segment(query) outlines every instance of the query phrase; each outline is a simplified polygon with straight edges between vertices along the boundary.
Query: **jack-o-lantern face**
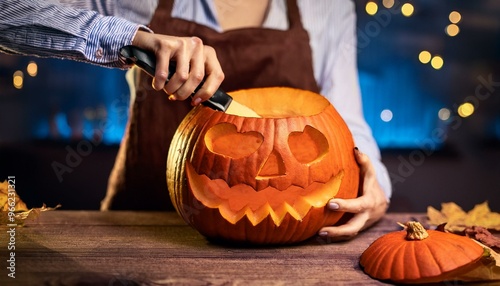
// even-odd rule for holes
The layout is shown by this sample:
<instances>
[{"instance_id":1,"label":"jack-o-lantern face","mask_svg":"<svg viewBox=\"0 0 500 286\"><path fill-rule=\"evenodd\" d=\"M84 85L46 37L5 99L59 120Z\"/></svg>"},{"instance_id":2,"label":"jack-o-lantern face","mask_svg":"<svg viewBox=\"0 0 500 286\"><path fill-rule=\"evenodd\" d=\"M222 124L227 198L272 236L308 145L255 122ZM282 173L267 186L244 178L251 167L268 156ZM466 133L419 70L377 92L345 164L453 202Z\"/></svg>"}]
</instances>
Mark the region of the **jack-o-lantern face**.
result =
<instances>
[{"instance_id":1,"label":"jack-o-lantern face","mask_svg":"<svg viewBox=\"0 0 500 286\"><path fill-rule=\"evenodd\" d=\"M303 222L314 210L321 213L320 224L324 226L326 214L324 208L330 198L337 196L348 198L356 196L358 184L358 168L353 157L353 145L351 135L343 121L326 99L314 93L287 88L267 88L241 91L231 94L236 100L254 109L263 118L251 118L203 109L208 114L202 119L196 116L190 117L191 124L183 124L178 131L189 136L189 140L179 135L173 139L184 143L171 148L167 175L172 199L180 214L199 231L202 218L196 212L203 213L207 208L227 226L248 223L249 227L265 223L275 229L284 228L283 223L290 225L290 221ZM177 178L185 178L186 184L181 193L171 189L180 188L170 180L175 178L170 167L175 168L184 175L175 174ZM173 155L184 156L181 163L178 158L174 167L171 163ZM179 148L189 148L180 154ZM216 223L207 219L206 224ZM209 231L200 231L206 236ZM180 165L185 170L179 170ZM189 207L186 213L186 203ZM333 223L339 219L339 214Z\"/></svg>"}]
</instances>

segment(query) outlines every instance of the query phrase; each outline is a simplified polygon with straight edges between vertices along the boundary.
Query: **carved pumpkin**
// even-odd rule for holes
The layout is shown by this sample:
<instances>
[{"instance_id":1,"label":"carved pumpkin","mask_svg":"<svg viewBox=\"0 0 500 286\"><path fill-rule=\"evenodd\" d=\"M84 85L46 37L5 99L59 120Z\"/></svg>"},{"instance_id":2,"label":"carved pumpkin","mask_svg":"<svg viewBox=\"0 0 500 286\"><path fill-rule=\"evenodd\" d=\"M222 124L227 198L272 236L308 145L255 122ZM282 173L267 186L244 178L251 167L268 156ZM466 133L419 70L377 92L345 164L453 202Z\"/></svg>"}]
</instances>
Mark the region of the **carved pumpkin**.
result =
<instances>
[{"instance_id":1,"label":"carved pumpkin","mask_svg":"<svg viewBox=\"0 0 500 286\"><path fill-rule=\"evenodd\" d=\"M325 206L332 197L351 198L357 197L359 178L359 169L354 157L352 136L345 123L328 100L318 94L307 91L289 88L260 88L236 91L230 94L235 100L255 110L262 118L253 118L219 112L203 106L195 107L179 126L171 144L167 165L167 181L172 202L183 219L208 238L260 244L275 244L299 242L312 237L321 227L336 224L344 213L326 210Z\"/></svg>"},{"instance_id":2,"label":"carved pumpkin","mask_svg":"<svg viewBox=\"0 0 500 286\"><path fill-rule=\"evenodd\" d=\"M477 266L473 263L480 259L483 254L483 248L471 239L467 237L435 230L425 230L419 222L408 222L405 230L388 233L375 240L363 253L360 258L360 264L365 272L372 277L379 280L388 280L398 283L435 283L449 280Z\"/></svg>"}]
</instances>

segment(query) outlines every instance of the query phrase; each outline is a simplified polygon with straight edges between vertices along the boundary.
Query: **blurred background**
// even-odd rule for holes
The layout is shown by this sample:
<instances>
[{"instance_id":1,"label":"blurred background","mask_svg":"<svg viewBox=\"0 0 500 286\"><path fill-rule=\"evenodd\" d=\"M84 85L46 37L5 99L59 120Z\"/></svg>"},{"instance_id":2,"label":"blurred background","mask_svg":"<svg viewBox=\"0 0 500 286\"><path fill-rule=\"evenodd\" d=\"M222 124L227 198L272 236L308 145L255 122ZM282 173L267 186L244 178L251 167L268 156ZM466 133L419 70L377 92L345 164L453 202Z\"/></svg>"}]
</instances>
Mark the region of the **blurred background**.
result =
<instances>
[{"instance_id":1,"label":"blurred background","mask_svg":"<svg viewBox=\"0 0 500 286\"><path fill-rule=\"evenodd\" d=\"M390 211L424 212L429 205L439 209L441 203L454 201L467 211L477 204L487 201L493 211L500 211L500 1L417 0L411 1L371 0L355 0L358 17L358 59L360 83L363 95L365 116L381 149L383 160L389 170L394 189ZM50 206L60 203L64 209L99 209L100 200L104 197L109 174L126 126L129 100L129 93L124 71L108 69L77 62L4 55L0 53L0 181L10 176L16 176L16 188L29 207L38 207L45 203Z\"/></svg>"}]
</instances>

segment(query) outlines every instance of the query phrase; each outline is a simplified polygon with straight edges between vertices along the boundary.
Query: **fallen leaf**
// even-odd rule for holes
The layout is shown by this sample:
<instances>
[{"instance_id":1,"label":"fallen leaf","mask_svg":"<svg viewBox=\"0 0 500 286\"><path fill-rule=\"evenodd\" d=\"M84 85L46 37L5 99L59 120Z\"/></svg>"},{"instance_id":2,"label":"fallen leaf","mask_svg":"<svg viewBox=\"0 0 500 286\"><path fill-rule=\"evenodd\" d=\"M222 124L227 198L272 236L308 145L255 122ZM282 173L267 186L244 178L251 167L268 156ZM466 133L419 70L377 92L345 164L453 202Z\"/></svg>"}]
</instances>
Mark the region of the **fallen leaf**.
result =
<instances>
[{"instance_id":1,"label":"fallen leaf","mask_svg":"<svg viewBox=\"0 0 500 286\"><path fill-rule=\"evenodd\" d=\"M487 282L491 283L492 281L500 281L500 267L497 266L494 259L490 257L484 257L474 263L474 267L472 270L457 276L454 280L466 282ZM487 285L493 285L489 284Z\"/></svg>"},{"instance_id":2,"label":"fallen leaf","mask_svg":"<svg viewBox=\"0 0 500 286\"><path fill-rule=\"evenodd\" d=\"M462 232L466 227L479 226L492 230L496 230L500 231L500 213L491 212L487 201L476 205L473 209L466 213L460 206L452 202L444 203L441 204L441 211L429 206L427 209L427 214L430 225L437 226L446 223L445 228L446 231L457 233L458 232Z\"/></svg>"},{"instance_id":3,"label":"fallen leaf","mask_svg":"<svg viewBox=\"0 0 500 286\"><path fill-rule=\"evenodd\" d=\"M429 219L434 225L440 225L444 223L447 223L448 220L447 217L438 210L431 206L428 206L427 209L427 215Z\"/></svg>"},{"instance_id":4,"label":"fallen leaf","mask_svg":"<svg viewBox=\"0 0 500 286\"><path fill-rule=\"evenodd\" d=\"M466 227L464 231L464 234L470 238L474 239L479 242L490 248L500 250L500 237L495 236L484 227L476 226L472 226L474 227Z\"/></svg>"},{"instance_id":5,"label":"fallen leaf","mask_svg":"<svg viewBox=\"0 0 500 286\"><path fill-rule=\"evenodd\" d=\"M10 185L6 179L5 181L0 183L0 211L4 211L7 212L12 205L13 204L15 208L15 211L25 211L29 209L26 205L20 198L16 192L14 188L9 188Z\"/></svg>"},{"instance_id":6,"label":"fallen leaf","mask_svg":"<svg viewBox=\"0 0 500 286\"><path fill-rule=\"evenodd\" d=\"M471 282L476 281L482 282L487 281L489 282L494 281L500 281L500 255L494 251L494 250L478 241L473 239L477 243L483 247L484 251L483 257L479 260L474 263L473 269L454 278L459 281Z\"/></svg>"},{"instance_id":7,"label":"fallen leaf","mask_svg":"<svg viewBox=\"0 0 500 286\"><path fill-rule=\"evenodd\" d=\"M500 230L500 213L491 212L487 202L476 205L468 214L465 220L465 225L468 226L475 225L484 227L488 229L493 229Z\"/></svg>"},{"instance_id":8,"label":"fallen leaf","mask_svg":"<svg viewBox=\"0 0 500 286\"><path fill-rule=\"evenodd\" d=\"M60 207L60 204L53 208L46 207L44 203L42 207L29 209L16 192L14 188L9 188L9 184L8 181L3 181L5 182L0 183L0 226L15 225L19 226L23 226L26 221L35 219L39 217L41 212L49 211L54 210ZM12 206L14 206L14 211L11 210Z\"/></svg>"}]
</instances>

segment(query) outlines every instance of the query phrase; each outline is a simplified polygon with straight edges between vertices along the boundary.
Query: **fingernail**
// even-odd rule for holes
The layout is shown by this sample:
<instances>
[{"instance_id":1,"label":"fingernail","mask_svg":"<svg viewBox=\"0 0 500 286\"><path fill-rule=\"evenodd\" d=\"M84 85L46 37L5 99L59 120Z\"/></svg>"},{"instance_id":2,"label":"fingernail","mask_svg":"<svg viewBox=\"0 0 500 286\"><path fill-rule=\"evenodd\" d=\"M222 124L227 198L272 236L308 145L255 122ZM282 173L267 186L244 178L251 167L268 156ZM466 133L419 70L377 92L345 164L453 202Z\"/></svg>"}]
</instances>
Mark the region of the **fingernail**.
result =
<instances>
[{"instance_id":1,"label":"fingernail","mask_svg":"<svg viewBox=\"0 0 500 286\"><path fill-rule=\"evenodd\" d=\"M328 234L328 232L324 231L320 232L319 231L319 236L327 236Z\"/></svg>"},{"instance_id":2,"label":"fingernail","mask_svg":"<svg viewBox=\"0 0 500 286\"><path fill-rule=\"evenodd\" d=\"M338 204L334 202L330 202L329 204L328 202L328 206L331 210L335 210L339 209L339 205Z\"/></svg>"},{"instance_id":3,"label":"fingernail","mask_svg":"<svg viewBox=\"0 0 500 286\"><path fill-rule=\"evenodd\" d=\"M175 95L172 94L168 96L168 99L171 101L175 101L176 99Z\"/></svg>"},{"instance_id":4,"label":"fingernail","mask_svg":"<svg viewBox=\"0 0 500 286\"><path fill-rule=\"evenodd\" d=\"M201 98L197 97L196 99L195 97L192 103L194 103L192 104L196 106L197 105L201 102Z\"/></svg>"},{"instance_id":5,"label":"fingernail","mask_svg":"<svg viewBox=\"0 0 500 286\"><path fill-rule=\"evenodd\" d=\"M357 151L359 151L358 147L353 148Z\"/></svg>"}]
</instances>

